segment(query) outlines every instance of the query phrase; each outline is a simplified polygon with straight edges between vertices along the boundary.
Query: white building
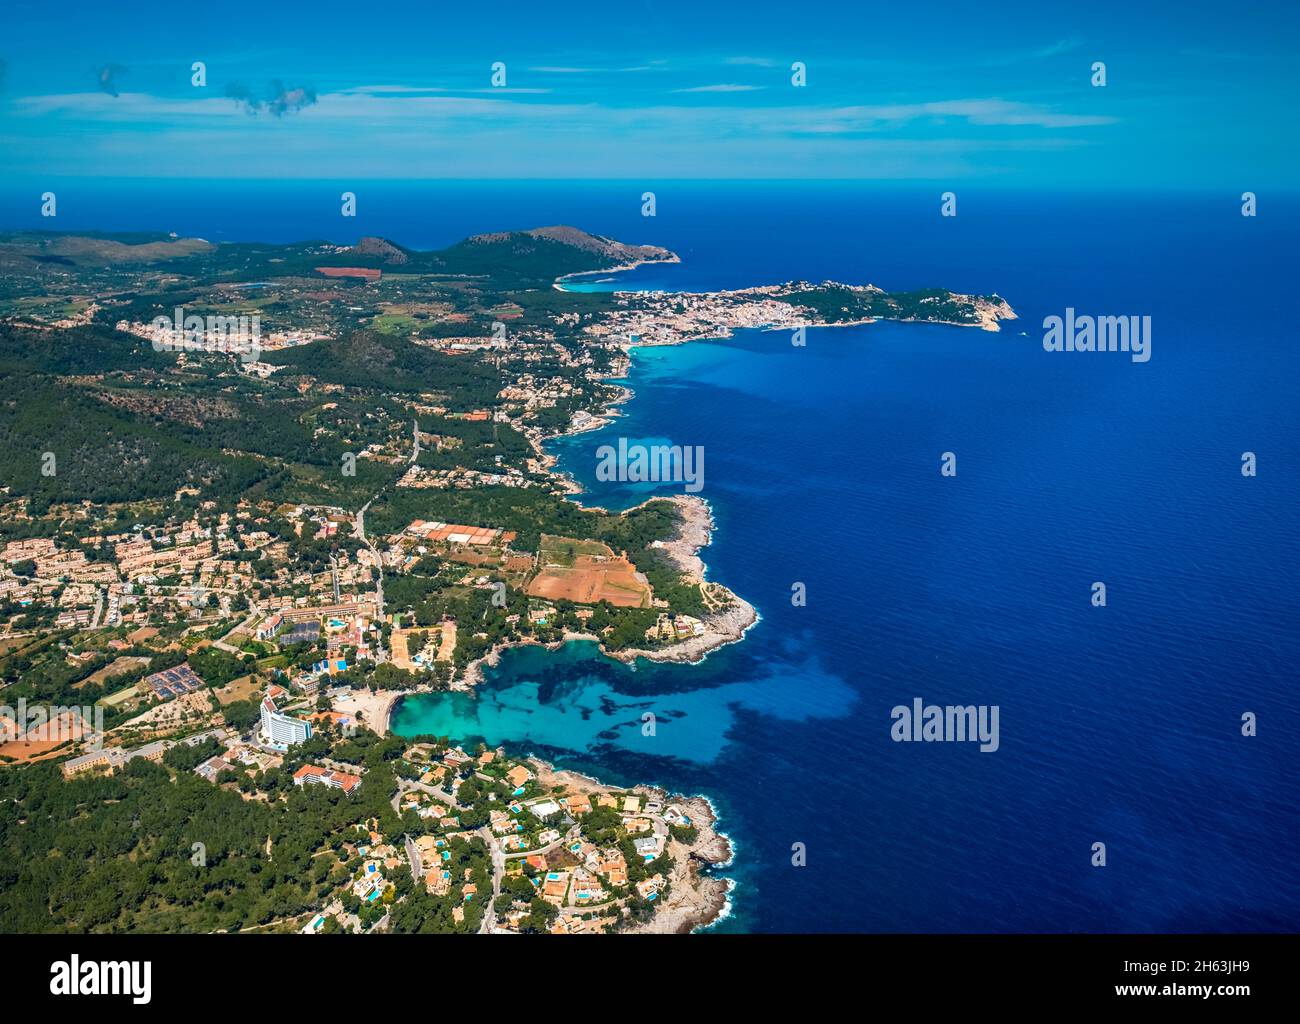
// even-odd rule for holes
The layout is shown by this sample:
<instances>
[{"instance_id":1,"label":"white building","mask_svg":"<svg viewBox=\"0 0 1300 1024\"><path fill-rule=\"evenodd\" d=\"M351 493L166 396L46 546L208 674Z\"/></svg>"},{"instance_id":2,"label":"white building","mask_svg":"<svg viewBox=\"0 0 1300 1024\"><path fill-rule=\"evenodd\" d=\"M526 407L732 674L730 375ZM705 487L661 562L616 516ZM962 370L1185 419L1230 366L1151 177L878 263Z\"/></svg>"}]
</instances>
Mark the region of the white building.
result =
<instances>
[{"instance_id":1,"label":"white building","mask_svg":"<svg viewBox=\"0 0 1300 1024\"><path fill-rule=\"evenodd\" d=\"M362 781L361 777L343 772L325 769L312 765L305 765L295 772L293 779L295 786L314 785L323 785L341 790L349 796L358 788ZM371 869L367 869L367 877L375 877L371 873Z\"/></svg>"},{"instance_id":2,"label":"white building","mask_svg":"<svg viewBox=\"0 0 1300 1024\"><path fill-rule=\"evenodd\" d=\"M257 628L255 637L259 640L268 640L275 636L283 624L283 616L279 613L275 613L262 622Z\"/></svg>"},{"instance_id":3,"label":"white building","mask_svg":"<svg viewBox=\"0 0 1300 1024\"><path fill-rule=\"evenodd\" d=\"M277 711L273 702L268 698L264 698L261 705L261 728L262 736L269 745L281 749L286 749L292 746L306 741L312 734L311 724L304 720L282 714Z\"/></svg>"},{"instance_id":4,"label":"white building","mask_svg":"<svg viewBox=\"0 0 1300 1024\"><path fill-rule=\"evenodd\" d=\"M527 806L529 810L534 816L540 819L545 819L560 812L561 808L559 804L548 798L536 802Z\"/></svg>"}]
</instances>

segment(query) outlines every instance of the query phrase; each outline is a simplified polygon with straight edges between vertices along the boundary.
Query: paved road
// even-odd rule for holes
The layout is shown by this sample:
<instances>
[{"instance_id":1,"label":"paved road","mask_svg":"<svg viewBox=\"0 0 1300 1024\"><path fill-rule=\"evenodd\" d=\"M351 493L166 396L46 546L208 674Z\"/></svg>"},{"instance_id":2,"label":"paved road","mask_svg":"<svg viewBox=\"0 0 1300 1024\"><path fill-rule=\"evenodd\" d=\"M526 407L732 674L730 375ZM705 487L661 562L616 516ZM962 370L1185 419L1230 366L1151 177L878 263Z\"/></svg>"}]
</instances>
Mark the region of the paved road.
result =
<instances>
[{"instance_id":1,"label":"paved road","mask_svg":"<svg viewBox=\"0 0 1300 1024\"><path fill-rule=\"evenodd\" d=\"M377 616L382 619L384 612L383 582L384 578L382 556L372 541L366 536L364 519L366 511L373 503L390 485L385 484L357 513L354 520L354 527L357 537L367 545L375 557L378 574L377 589ZM417 460L420 450L418 435L418 419L413 421L412 448L409 463L414 465Z\"/></svg>"},{"instance_id":2,"label":"paved road","mask_svg":"<svg viewBox=\"0 0 1300 1024\"><path fill-rule=\"evenodd\" d=\"M506 854L501 847L501 839L493 834L489 825L484 825L474 832L483 839L489 851L493 868L492 890L491 899L485 904L483 921L479 930L480 935L490 933L495 929L495 899L500 895L507 860L515 860L535 855L545 855L559 847L573 841L580 833L580 824L574 824L561 837L544 847ZM395 811L400 805L401 794L416 788L445 803L453 810L462 809L454 797L441 788L410 779L398 778L398 791L393 800ZM585 912L592 907L574 908L574 912ZM408 856L413 843L407 838Z\"/></svg>"},{"instance_id":3,"label":"paved road","mask_svg":"<svg viewBox=\"0 0 1300 1024\"><path fill-rule=\"evenodd\" d=\"M404 835L404 845L411 871L413 881L419 883L422 873L422 861L417 847L414 841L408 835Z\"/></svg>"},{"instance_id":4,"label":"paved road","mask_svg":"<svg viewBox=\"0 0 1300 1024\"><path fill-rule=\"evenodd\" d=\"M580 826L574 825L561 837L544 847L523 851L513 852L503 855L508 859L519 859L537 855L545 855L562 845L566 845L579 835Z\"/></svg>"},{"instance_id":5,"label":"paved road","mask_svg":"<svg viewBox=\"0 0 1300 1024\"><path fill-rule=\"evenodd\" d=\"M357 535L368 547L375 558L378 575L376 605L377 617L382 619L384 614L384 603L383 586L384 578L382 560L382 556L372 541L366 536L365 531L364 519L365 513L375 499L371 498L357 513L354 522L354 528Z\"/></svg>"},{"instance_id":6,"label":"paved road","mask_svg":"<svg viewBox=\"0 0 1300 1024\"><path fill-rule=\"evenodd\" d=\"M440 787L427 784L412 779L398 778L399 787L397 800L402 793L412 789L417 789L433 796L453 809L459 809L460 805L452 795Z\"/></svg>"},{"instance_id":7,"label":"paved road","mask_svg":"<svg viewBox=\"0 0 1300 1024\"><path fill-rule=\"evenodd\" d=\"M236 633L249 627L261 612L254 609L242 622L227 633L225 637L212 642L212 646L220 650L237 655L242 653L239 649L228 643L227 639Z\"/></svg>"},{"instance_id":8,"label":"paved road","mask_svg":"<svg viewBox=\"0 0 1300 1024\"><path fill-rule=\"evenodd\" d=\"M495 900L500 893L505 870L505 860L498 841L491 831L490 827L486 825L475 831L485 842L490 854L493 870L491 898L485 903L483 919L479 930L479 934L491 934L495 928Z\"/></svg>"},{"instance_id":9,"label":"paved road","mask_svg":"<svg viewBox=\"0 0 1300 1024\"><path fill-rule=\"evenodd\" d=\"M507 860L500 847L499 840L492 833L489 826L485 825L474 831L476 835L483 839L489 852L493 868L492 893L485 902L483 919L479 931L480 935L491 933L495 928L495 900L500 893ZM439 787L430 785L414 780L398 778L398 794L394 798L394 809L398 808L402 793L412 790L419 790L446 804L452 811L463 809L451 794ZM407 838L408 858L414 844Z\"/></svg>"},{"instance_id":10,"label":"paved road","mask_svg":"<svg viewBox=\"0 0 1300 1024\"><path fill-rule=\"evenodd\" d=\"M95 602L90 621L89 628L98 628L104 605L105 588L101 588L97 589Z\"/></svg>"}]
</instances>

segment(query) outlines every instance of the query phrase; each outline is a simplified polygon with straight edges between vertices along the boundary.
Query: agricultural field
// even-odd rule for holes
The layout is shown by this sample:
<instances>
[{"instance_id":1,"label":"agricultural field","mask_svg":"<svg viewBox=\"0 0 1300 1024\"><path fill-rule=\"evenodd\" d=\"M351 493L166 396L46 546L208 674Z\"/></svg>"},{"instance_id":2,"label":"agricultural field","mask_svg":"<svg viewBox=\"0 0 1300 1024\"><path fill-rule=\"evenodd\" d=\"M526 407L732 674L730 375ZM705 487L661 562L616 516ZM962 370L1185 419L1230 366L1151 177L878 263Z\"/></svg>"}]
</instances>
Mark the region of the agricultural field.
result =
<instances>
[{"instance_id":1,"label":"agricultural field","mask_svg":"<svg viewBox=\"0 0 1300 1024\"><path fill-rule=\"evenodd\" d=\"M236 679L225 685L214 690L214 694L219 704L223 707L236 702L254 700L260 693L263 688L257 676L251 674Z\"/></svg>"},{"instance_id":2,"label":"agricultural field","mask_svg":"<svg viewBox=\"0 0 1300 1024\"><path fill-rule=\"evenodd\" d=\"M647 608L651 607L652 591L645 577L623 555L617 555L606 545L601 542L543 535L539 562L541 569L527 587L528 596L549 600L566 600L581 604L594 604L605 601L618 607Z\"/></svg>"},{"instance_id":3,"label":"agricultural field","mask_svg":"<svg viewBox=\"0 0 1300 1024\"><path fill-rule=\"evenodd\" d=\"M89 685L100 685L112 678L126 674L137 669L146 667L150 663L150 658L135 656L123 656L117 658L110 664L96 671L74 686L77 690Z\"/></svg>"}]
</instances>

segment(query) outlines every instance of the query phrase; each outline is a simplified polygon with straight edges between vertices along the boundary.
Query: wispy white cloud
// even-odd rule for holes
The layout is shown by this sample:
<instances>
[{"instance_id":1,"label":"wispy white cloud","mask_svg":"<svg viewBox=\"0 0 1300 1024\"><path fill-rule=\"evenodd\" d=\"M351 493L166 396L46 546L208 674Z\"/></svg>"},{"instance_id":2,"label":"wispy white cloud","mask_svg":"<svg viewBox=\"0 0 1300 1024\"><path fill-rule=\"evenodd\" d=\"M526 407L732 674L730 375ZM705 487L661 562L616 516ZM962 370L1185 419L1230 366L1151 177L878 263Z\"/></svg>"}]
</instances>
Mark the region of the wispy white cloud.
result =
<instances>
[{"instance_id":1,"label":"wispy white cloud","mask_svg":"<svg viewBox=\"0 0 1300 1024\"><path fill-rule=\"evenodd\" d=\"M1058 40L1032 51L1031 56L1037 59L1044 59L1079 49L1082 45L1082 40L1076 37L1071 37Z\"/></svg>"},{"instance_id":2,"label":"wispy white cloud","mask_svg":"<svg viewBox=\"0 0 1300 1024\"><path fill-rule=\"evenodd\" d=\"M1002 53L989 54L981 63L987 66L1002 67L1045 60L1076 51L1083 46L1084 41L1077 37L1066 37L1033 48Z\"/></svg>"},{"instance_id":3,"label":"wispy white cloud","mask_svg":"<svg viewBox=\"0 0 1300 1024\"><path fill-rule=\"evenodd\" d=\"M33 116L62 115L82 116L105 120L138 121L153 118L171 118L224 116L234 118L243 117L239 104L226 97L216 96L193 99L172 99L157 97L150 94L124 92L115 97L99 92L86 92L16 97L13 102L14 113Z\"/></svg>"},{"instance_id":4,"label":"wispy white cloud","mask_svg":"<svg viewBox=\"0 0 1300 1024\"><path fill-rule=\"evenodd\" d=\"M578 105L543 105L511 101L504 95L497 99L480 98L479 94L547 93L541 89L489 88L465 91L465 95L436 95L366 87L319 95L316 104L300 111L299 121L354 119L362 124L371 119L416 119L434 116L483 116L511 113L517 117L528 117L531 113L548 110L553 117L559 111L580 109ZM182 127L193 118L248 121L243 105L231 98L219 96L193 99L172 99L141 93L122 93L115 98L102 93L73 93L15 98L13 107L16 114L37 117L59 115L109 122L170 122Z\"/></svg>"},{"instance_id":5,"label":"wispy white cloud","mask_svg":"<svg viewBox=\"0 0 1300 1024\"><path fill-rule=\"evenodd\" d=\"M827 111L820 131L858 131L889 124L899 124L927 118L938 119L957 119L978 126L1018 126L1056 129L1101 126L1116 123L1117 118L1105 115L1063 113L1031 104L994 98L902 104L842 107Z\"/></svg>"},{"instance_id":6,"label":"wispy white cloud","mask_svg":"<svg viewBox=\"0 0 1300 1024\"><path fill-rule=\"evenodd\" d=\"M765 87L756 85L728 83L705 85L671 90L676 93L733 93L757 91Z\"/></svg>"},{"instance_id":7,"label":"wispy white cloud","mask_svg":"<svg viewBox=\"0 0 1300 1024\"><path fill-rule=\"evenodd\" d=\"M69 176L123 172L128 167L145 176L211 177L212 161L179 161L159 169L155 153L239 154L223 168L233 178L317 178L324 173L337 178L564 178L796 177L904 180L921 177L956 180L998 169L1025 152L1072 150L1078 145L1065 141L1019 143L1006 140L855 138L808 137L796 148L773 151L770 140L749 133L722 137L713 123L681 127L671 133L633 129L629 135L581 133L581 160L575 165L573 137L523 136L504 123L441 134L420 123L391 128L391 147L355 146L355 136L341 132L323 136L292 132L277 134L275 146L241 146L244 136L212 122L202 131L166 131L152 137L147 152L127 133L108 133L87 143L66 137L60 140L63 170ZM13 168L30 174L43 166L19 161ZM8 151L19 156L21 146Z\"/></svg>"},{"instance_id":8,"label":"wispy white cloud","mask_svg":"<svg viewBox=\"0 0 1300 1024\"><path fill-rule=\"evenodd\" d=\"M413 86L394 84L383 84L379 85L369 85L340 90L343 94L371 94L375 95L388 94L408 94L412 95L430 93L441 93L449 91L444 87L432 86Z\"/></svg>"},{"instance_id":9,"label":"wispy white cloud","mask_svg":"<svg viewBox=\"0 0 1300 1024\"><path fill-rule=\"evenodd\" d=\"M392 121L465 116L525 120L551 118L559 130L571 125L582 128L631 123L640 119L664 124L673 122L722 123L766 134L787 132L828 134L883 131L921 121L955 121L978 127L1029 127L1063 129L1110 125L1118 119L1108 115L1068 113L1045 106L996 98L972 98L912 103L843 106L830 108L780 104L759 106L667 104L610 108L594 102L535 102L515 97L552 93L544 88L490 88L442 92L395 85L369 85L319 95L316 104L300 110L298 120L305 123L321 120ZM181 126L192 118L240 119L241 105L223 97L180 99L125 92L114 98L98 91L14 98L14 113L35 117L59 115L98 121L171 122ZM763 87L727 83L672 90L677 93L720 94L757 91Z\"/></svg>"}]
</instances>

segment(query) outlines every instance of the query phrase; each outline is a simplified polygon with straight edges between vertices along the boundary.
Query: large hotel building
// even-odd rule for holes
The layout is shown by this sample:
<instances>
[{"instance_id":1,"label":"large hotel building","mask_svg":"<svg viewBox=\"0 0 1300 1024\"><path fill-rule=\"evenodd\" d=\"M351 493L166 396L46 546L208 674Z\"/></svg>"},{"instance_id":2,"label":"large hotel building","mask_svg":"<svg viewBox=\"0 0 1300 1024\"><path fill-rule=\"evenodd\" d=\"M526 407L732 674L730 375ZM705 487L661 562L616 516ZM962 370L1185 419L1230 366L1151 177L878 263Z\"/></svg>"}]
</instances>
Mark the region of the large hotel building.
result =
<instances>
[{"instance_id":1,"label":"large hotel building","mask_svg":"<svg viewBox=\"0 0 1300 1024\"><path fill-rule=\"evenodd\" d=\"M287 749L292 746L304 742L312 736L311 724L307 721L279 713L271 700L268 696L261 702L261 731L268 744L279 749Z\"/></svg>"}]
</instances>

